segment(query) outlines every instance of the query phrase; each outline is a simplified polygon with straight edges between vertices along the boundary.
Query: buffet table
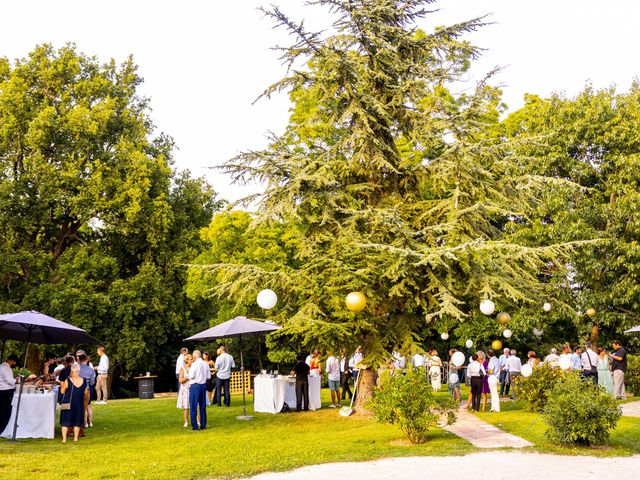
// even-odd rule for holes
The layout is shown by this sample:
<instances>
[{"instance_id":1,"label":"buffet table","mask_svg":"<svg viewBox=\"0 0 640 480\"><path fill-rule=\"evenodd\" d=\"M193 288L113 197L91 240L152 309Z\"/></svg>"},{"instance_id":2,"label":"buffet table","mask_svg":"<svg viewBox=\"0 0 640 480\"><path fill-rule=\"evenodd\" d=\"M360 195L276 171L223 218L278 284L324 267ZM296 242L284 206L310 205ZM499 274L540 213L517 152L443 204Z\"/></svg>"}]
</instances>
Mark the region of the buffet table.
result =
<instances>
[{"instance_id":1,"label":"buffet table","mask_svg":"<svg viewBox=\"0 0 640 480\"><path fill-rule=\"evenodd\" d=\"M287 376L280 376L276 378L258 376L254 377L254 412L273 413L279 413L282 409L285 403L290 409L295 410L296 406L295 380ZM309 410L316 410L321 408L321 378L318 376L309 376Z\"/></svg>"},{"instance_id":2,"label":"buffet table","mask_svg":"<svg viewBox=\"0 0 640 480\"><path fill-rule=\"evenodd\" d=\"M22 393L16 438L44 438L53 439L55 433L57 388L52 391L43 393ZM10 420L6 428L0 435L5 438L12 438L18 398L18 391L15 392L12 402L12 411Z\"/></svg>"}]
</instances>

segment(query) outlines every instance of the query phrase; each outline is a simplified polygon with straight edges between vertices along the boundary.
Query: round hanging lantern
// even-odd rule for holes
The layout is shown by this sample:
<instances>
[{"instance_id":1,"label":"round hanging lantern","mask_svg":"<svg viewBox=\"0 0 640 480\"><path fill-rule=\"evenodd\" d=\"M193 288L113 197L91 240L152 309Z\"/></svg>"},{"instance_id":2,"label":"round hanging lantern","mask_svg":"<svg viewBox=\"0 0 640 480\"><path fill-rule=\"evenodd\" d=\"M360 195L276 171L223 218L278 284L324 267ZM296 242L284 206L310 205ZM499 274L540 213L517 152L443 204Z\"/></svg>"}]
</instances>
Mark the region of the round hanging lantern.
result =
<instances>
[{"instance_id":1,"label":"round hanging lantern","mask_svg":"<svg viewBox=\"0 0 640 480\"><path fill-rule=\"evenodd\" d=\"M458 383L459 379L457 373L451 373L449 376L449 384L454 384Z\"/></svg>"},{"instance_id":2,"label":"round hanging lantern","mask_svg":"<svg viewBox=\"0 0 640 480\"><path fill-rule=\"evenodd\" d=\"M441 335L441 339L446 341L447 340L449 339L449 334L445 332L444 331Z\"/></svg>"},{"instance_id":3,"label":"round hanging lantern","mask_svg":"<svg viewBox=\"0 0 640 480\"><path fill-rule=\"evenodd\" d=\"M276 293L272 290L268 289L264 289L258 293L257 298L257 302L260 307L267 310L272 309L276 305L277 301L277 297Z\"/></svg>"},{"instance_id":4,"label":"round hanging lantern","mask_svg":"<svg viewBox=\"0 0 640 480\"><path fill-rule=\"evenodd\" d=\"M489 316L493 314L495 310L495 303L488 299L486 299L481 302L479 307L481 312L485 315Z\"/></svg>"},{"instance_id":5,"label":"round hanging lantern","mask_svg":"<svg viewBox=\"0 0 640 480\"><path fill-rule=\"evenodd\" d=\"M549 302L545 302L543 305L543 310L544 312L548 312L550 311L552 307L550 303Z\"/></svg>"},{"instance_id":6,"label":"round hanging lantern","mask_svg":"<svg viewBox=\"0 0 640 480\"><path fill-rule=\"evenodd\" d=\"M494 340L491 345L494 352L500 351L502 348L502 342L499 340Z\"/></svg>"},{"instance_id":7,"label":"round hanging lantern","mask_svg":"<svg viewBox=\"0 0 640 480\"><path fill-rule=\"evenodd\" d=\"M531 365L527 364L523 364L521 368L521 373L524 377L528 377L533 373L533 369Z\"/></svg>"},{"instance_id":8,"label":"round hanging lantern","mask_svg":"<svg viewBox=\"0 0 640 480\"><path fill-rule=\"evenodd\" d=\"M463 365L465 360L465 357L463 353L458 351L459 352L455 352L452 356L451 361L456 367L459 367Z\"/></svg>"},{"instance_id":9,"label":"round hanging lantern","mask_svg":"<svg viewBox=\"0 0 640 480\"><path fill-rule=\"evenodd\" d=\"M504 325L506 325L511 319L509 313L503 311L498 314L496 318L499 324Z\"/></svg>"},{"instance_id":10,"label":"round hanging lantern","mask_svg":"<svg viewBox=\"0 0 640 480\"><path fill-rule=\"evenodd\" d=\"M469 339L465 342L466 347L469 349L473 346L473 341Z\"/></svg>"},{"instance_id":11,"label":"round hanging lantern","mask_svg":"<svg viewBox=\"0 0 640 480\"><path fill-rule=\"evenodd\" d=\"M508 329L505 329L503 332L503 336L508 339L512 337L512 331Z\"/></svg>"},{"instance_id":12,"label":"round hanging lantern","mask_svg":"<svg viewBox=\"0 0 640 480\"><path fill-rule=\"evenodd\" d=\"M360 292L350 292L346 297L345 301L348 309L353 312L360 312L365 308L366 304L366 298L364 294Z\"/></svg>"},{"instance_id":13,"label":"round hanging lantern","mask_svg":"<svg viewBox=\"0 0 640 480\"><path fill-rule=\"evenodd\" d=\"M586 314L590 317L594 317L596 314L596 310L593 308L588 308L586 312Z\"/></svg>"}]
</instances>

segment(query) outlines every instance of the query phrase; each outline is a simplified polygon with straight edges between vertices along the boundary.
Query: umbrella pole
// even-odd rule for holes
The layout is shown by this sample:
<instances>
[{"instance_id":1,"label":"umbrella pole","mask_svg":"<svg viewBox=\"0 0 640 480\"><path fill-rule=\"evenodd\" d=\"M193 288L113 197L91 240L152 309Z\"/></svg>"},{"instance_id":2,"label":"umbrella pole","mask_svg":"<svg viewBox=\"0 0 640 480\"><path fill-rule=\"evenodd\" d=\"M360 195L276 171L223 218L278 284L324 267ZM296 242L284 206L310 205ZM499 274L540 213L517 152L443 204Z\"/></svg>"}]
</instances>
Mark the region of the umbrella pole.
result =
<instances>
[{"instance_id":1,"label":"umbrella pole","mask_svg":"<svg viewBox=\"0 0 640 480\"><path fill-rule=\"evenodd\" d=\"M240 344L240 351L241 373L241 380L243 400L243 415L235 417L238 420L250 420L254 417L250 416L247 416L246 411L246 397L245 380L243 360L243 351L242 338L240 334L239 338Z\"/></svg>"},{"instance_id":2,"label":"umbrella pole","mask_svg":"<svg viewBox=\"0 0 640 480\"><path fill-rule=\"evenodd\" d=\"M20 382L20 386L18 394L18 399L16 407L16 414L14 419L14 423L12 437L11 442L15 443L16 439L18 423L18 418L20 409L21 399L23 391L24 382L25 378L24 375L19 375ZM26 368L27 361L28 357L28 351L30 343L27 343L26 354L25 352L24 368Z\"/></svg>"}]
</instances>

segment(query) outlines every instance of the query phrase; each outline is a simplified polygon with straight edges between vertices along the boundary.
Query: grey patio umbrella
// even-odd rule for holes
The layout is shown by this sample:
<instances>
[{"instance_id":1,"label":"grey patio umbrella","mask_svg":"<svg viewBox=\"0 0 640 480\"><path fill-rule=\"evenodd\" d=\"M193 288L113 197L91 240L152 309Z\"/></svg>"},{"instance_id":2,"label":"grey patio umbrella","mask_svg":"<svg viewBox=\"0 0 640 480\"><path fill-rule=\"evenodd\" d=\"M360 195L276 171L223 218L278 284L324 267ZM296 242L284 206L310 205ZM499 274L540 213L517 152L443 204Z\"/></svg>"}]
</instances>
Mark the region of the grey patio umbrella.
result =
<instances>
[{"instance_id":1,"label":"grey patio umbrella","mask_svg":"<svg viewBox=\"0 0 640 480\"><path fill-rule=\"evenodd\" d=\"M24 311L22 312L0 315L0 337L3 341L3 351L4 343L7 339L27 342L24 364L26 368L29 343L51 344L97 343L96 339L92 337L84 330L36 311ZM18 423L18 418L24 382L21 382L18 397L12 439L15 443Z\"/></svg>"},{"instance_id":2,"label":"grey patio umbrella","mask_svg":"<svg viewBox=\"0 0 640 480\"><path fill-rule=\"evenodd\" d=\"M630 329L627 330L623 333L633 333L640 332L640 325L636 326L635 326Z\"/></svg>"},{"instance_id":3,"label":"grey patio umbrella","mask_svg":"<svg viewBox=\"0 0 640 480\"><path fill-rule=\"evenodd\" d=\"M184 340L187 341L203 341L224 338L231 338L238 337L240 345L240 353L241 373L243 400L243 415L236 417L239 420L250 420L254 417L246 415L246 401L244 377L243 352L242 336L253 336L267 334L279 329L283 327L277 325L249 319L243 316L240 316L196 334Z\"/></svg>"}]
</instances>

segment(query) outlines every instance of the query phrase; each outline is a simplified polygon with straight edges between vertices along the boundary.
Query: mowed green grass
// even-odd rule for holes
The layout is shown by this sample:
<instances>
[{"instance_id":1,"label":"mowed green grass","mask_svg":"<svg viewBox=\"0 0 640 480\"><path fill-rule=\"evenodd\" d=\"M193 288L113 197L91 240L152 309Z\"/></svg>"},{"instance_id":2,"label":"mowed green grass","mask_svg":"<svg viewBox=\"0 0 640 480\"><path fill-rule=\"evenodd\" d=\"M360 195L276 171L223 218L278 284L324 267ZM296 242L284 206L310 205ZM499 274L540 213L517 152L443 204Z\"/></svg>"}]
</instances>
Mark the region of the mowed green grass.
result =
<instances>
[{"instance_id":1,"label":"mowed green grass","mask_svg":"<svg viewBox=\"0 0 640 480\"><path fill-rule=\"evenodd\" d=\"M476 451L469 443L439 428L434 429L424 445L408 446L399 427L377 424L372 418L355 416L343 419L336 410L328 408L328 391L323 390L323 409L315 412L280 414L256 414L252 422L237 421L234 416L242 414L241 397L233 397L231 408L208 407L208 430L198 432L182 428L182 414L175 406L176 398L115 400L106 405L94 405L94 427L77 443L62 444L58 426L55 440L28 439L14 445L0 439L0 479L18 480L40 478L53 479L192 479L244 477L267 471L282 471L306 465L330 462L361 461L384 457L424 455L458 455ZM252 397L248 397L248 405L252 405Z\"/></svg>"},{"instance_id":2,"label":"mowed green grass","mask_svg":"<svg viewBox=\"0 0 640 480\"><path fill-rule=\"evenodd\" d=\"M585 455L602 457L621 456L640 454L640 418L628 417L622 417L619 421L615 430L611 432L609 444L605 446L593 447L577 447L559 446L549 443L545 435L547 427L541 415L524 411L521 404L511 402L502 402L500 413L476 413L479 418L504 430L532 442L536 446L525 449L542 453L549 453L569 455Z\"/></svg>"}]
</instances>

